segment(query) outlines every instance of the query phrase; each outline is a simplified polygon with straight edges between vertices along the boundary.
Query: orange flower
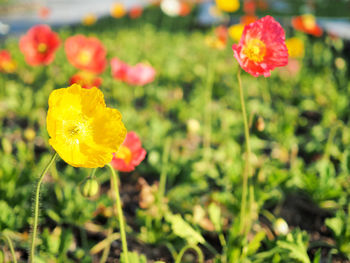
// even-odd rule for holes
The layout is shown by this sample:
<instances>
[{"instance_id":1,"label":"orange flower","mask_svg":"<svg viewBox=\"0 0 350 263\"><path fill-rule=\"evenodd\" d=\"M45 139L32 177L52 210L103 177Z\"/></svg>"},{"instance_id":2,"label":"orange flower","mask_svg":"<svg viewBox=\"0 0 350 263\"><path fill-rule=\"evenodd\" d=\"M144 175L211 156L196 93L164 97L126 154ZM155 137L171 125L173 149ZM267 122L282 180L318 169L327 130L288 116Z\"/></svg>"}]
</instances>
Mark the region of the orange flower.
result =
<instances>
[{"instance_id":1,"label":"orange flower","mask_svg":"<svg viewBox=\"0 0 350 263\"><path fill-rule=\"evenodd\" d=\"M120 18L124 16L126 13L126 11L124 5L120 3L114 3L110 11L112 17L116 18Z\"/></svg>"},{"instance_id":2,"label":"orange flower","mask_svg":"<svg viewBox=\"0 0 350 263\"><path fill-rule=\"evenodd\" d=\"M88 89L95 87L99 88L98 87L102 84L102 78L98 77L93 73L86 71L80 71L72 76L69 85L78 84L83 88Z\"/></svg>"},{"instance_id":3,"label":"orange flower","mask_svg":"<svg viewBox=\"0 0 350 263\"><path fill-rule=\"evenodd\" d=\"M226 47L228 35L228 31L226 27L224 26L218 26L215 30L215 37L212 37L210 36L206 38L206 44L211 47L217 49L223 49Z\"/></svg>"},{"instance_id":4,"label":"orange flower","mask_svg":"<svg viewBox=\"0 0 350 263\"><path fill-rule=\"evenodd\" d=\"M42 64L47 65L51 63L54 59L56 49L60 46L60 41L57 33L53 32L49 26L45 25L38 25L31 28L27 33L27 34L21 37L19 43L20 51L24 54L26 62L31 66L40 65Z\"/></svg>"},{"instance_id":5,"label":"orange flower","mask_svg":"<svg viewBox=\"0 0 350 263\"><path fill-rule=\"evenodd\" d=\"M140 6L135 6L131 8L129 12L129 17L133 19L139 18L142 14L143 12L143 8Z\"/></svg>"},{"instance_id":6,"label":"orange flower","mask_svg":"<svg viewBox=\"0 0 350 263\"><path fill-rule=\"evenodd\" d=\"M188 3L184 2L181 2L180 6L179 15L180 16L185 16L189 15L191 11L191 7Z\"/></svg>"},{"instance_id":7,"label":"orange flower","mask_svg":"<svg viewBox=\"0 0 350 263\"><path fill-rule=\"evenodd\" d=\"M65 43L65 51L69 62L74 66L80 69L90 71L96 73L102 73L107 65L106 54L106 50L102 44L97 38L93 37L86 37L82 35L77 35L68 38Z\"/></svg>"},{"instance_id":8,"label":"orange flower","mask_svg":"<svg viewBox=\"0 0 350 263\"><path fill-rule=\"evenodd\" d=\"M51 10L47 7L44 6L40 7L40 8L38 12L38 16L43 19L44 19L48 18L51 12Z\"/></svg>"},{"instance_id":9,"label":"orange flower","mask_svg":"<svg viewBox=\"0 0 350 263\"><path fill-rule=\"evenodd\" d=\"M271 16L266 16L255 22L245 26L240 42L232 46L235 58L236 58L243 70L256 77L263 74L266 77L270 76L272 70L276 67L281 67L288 64L288 51L285 42L285 34L283 29L279 23Z\"/></svg>"},{"instance_id":10,"label":"orange flower","mask_svg":"<svg viewBox=\"0 0 350 263\"><path fill-rule=\"evenodd\" d=\"M258 21L258 17L253 15L245 15L241 17L240 20L241 24L247 25L256 21L257 19Z\"/></svg>"},{"instance_id":11,"label":"orange flower","mask_svg":"<svg viewBox=\"0 0 350 263\"><path fill-rule=\"evenodd\" d=\"M313 15L309 14L305 14L305 15L294 17L292 20L292 26L297 30L314 36L318 37L322 36L323 32L323 30L318 26L316 22L316 18Z\"/></svg>"},{"instance_id":12,"label":"orange flower","mask_svg":"<svg viewBox=\"0 0 350 263\"><path fill-rule=\"evenodd\" d=\"M117 152L115 153L111 163L114 168L119 171L124 172L129 172L134 170L136 166L138 166L146 156L146 151L142 147L141 142L138 136L135 132L131 131L132 132L127 133L126 137L124 141Z\"/></svg>"},{"instance_id":13,"label":"orange flower","mask_svg":"<svg viewBox=\"0 0 350 263\"><path fill-rule=\"evenodd\" d=\"M8 73L12 73L16 71L17 66L16 62L12 59L11 54L6 50L1 50L0 53L0 72Z\"/></svg>"}]
</instances>

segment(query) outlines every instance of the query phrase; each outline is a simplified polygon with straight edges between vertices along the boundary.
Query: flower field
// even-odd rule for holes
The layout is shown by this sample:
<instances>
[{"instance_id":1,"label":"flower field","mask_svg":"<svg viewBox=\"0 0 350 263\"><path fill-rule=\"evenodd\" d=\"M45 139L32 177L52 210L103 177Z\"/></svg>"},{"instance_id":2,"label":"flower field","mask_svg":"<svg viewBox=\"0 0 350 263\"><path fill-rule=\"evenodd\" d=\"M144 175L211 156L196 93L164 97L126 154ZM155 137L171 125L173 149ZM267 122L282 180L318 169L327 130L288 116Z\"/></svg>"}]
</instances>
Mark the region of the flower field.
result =
<instances>
[{"instance_id":1,"label":"flower field","mask_svg":"<svg viewBox=\"0 0 350 263\"><path fill-rule=\"evenodd\" d=\"M312 15L284 18L271 16L267 7L255 16L255 8L232 1L216 0L217 8L229 18L219 25L207 27L197 25L196 18L199 8L195 4L179 7L179 14L166 13L166 5L133 8L128 14L121 6L115 6L110 16L102 18L85 17L82 24L53 28L46 25L36 25L20 36L9 36L0 43L0 262L114 262L133 263L160 262L265 263L317 263L350 262L350 122L349 42L323 31Z\"/></svg>"}]
</instances>

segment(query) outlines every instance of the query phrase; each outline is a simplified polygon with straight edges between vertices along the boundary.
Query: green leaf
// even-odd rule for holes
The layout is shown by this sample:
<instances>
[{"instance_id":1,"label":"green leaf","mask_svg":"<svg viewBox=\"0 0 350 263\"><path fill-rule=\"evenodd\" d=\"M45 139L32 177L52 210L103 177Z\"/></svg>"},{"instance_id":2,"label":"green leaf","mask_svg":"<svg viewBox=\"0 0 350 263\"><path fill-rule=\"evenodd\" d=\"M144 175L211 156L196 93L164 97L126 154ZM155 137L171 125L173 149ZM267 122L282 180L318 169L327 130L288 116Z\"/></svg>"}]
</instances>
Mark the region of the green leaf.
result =
<instances>
[{"instance_id":1,"label":"green leaf","mask_svg":"<svg viewBox=\"0 0 350 263\"><path fill-rule=\"evenodd\" d=\"M313 263L320 263L321 261L321 249L318 249L315 254L314 258Z\"/></svg>"},{"instance_id":2,"label":"green leaf","mask_svg":"<svg viewBox=\"0 0 350 263\"><path fill-rule=\"evenodd\" d=\"M340 217L336 217L334 218L330 218L326 219L325 223L327 227L331 229L336 237L339 237L341 235L343 228L343 222Z\"/></svg>"},{"instance_id":3,"label":"green leaf","mask_svg":"<svg viewBox=\"0 0 350 263\"><path fill-rule=\"evenodd\" d=\"M249 244L247 250L247 255L251 255L255 253L260 247L261 246L261 242L265 237L266 236L265 232L261 231L262 232L257 233L253 239Z\"/></svg>"},{"instance_id":4,"label":"green leaf","mask_svg":"<svg viewBox=\"0 0 350 263\"><path fill-rule=\"evenodd\" d=\"M221 217L221 211L220 207L215 204L216 203L211 203L208 208L208 211L209 217L214 226L216 231L219 232L223 231L222 230Z\"/></svg>"},{"instance_id":5,"label":"green leaf","mask_svg":"<svg viewBox=\"0 0 350 263\"><path fill-rule=\"evenodd\" d=\"M173 229L174 234L186 240L189 244L193 244L195 245L199 243L203 244L204 242L205 244L205 240L200 233L199 233L190 226L181 216L182 215L176 215L168 214L167 216L166 214L166 219L171 225L172 231Z\"/></svg>"}]
</instances>

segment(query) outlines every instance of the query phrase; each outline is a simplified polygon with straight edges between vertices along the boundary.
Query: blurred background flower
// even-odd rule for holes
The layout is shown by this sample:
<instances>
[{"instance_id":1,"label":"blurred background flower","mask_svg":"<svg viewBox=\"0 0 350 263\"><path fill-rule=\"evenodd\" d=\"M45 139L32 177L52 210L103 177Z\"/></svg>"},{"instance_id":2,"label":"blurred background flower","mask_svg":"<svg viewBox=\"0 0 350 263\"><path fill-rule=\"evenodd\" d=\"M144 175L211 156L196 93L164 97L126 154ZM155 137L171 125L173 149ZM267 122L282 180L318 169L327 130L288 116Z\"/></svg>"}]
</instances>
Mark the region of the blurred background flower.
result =
<instances>
[{"instance_id":1,"label":"blurred background flower","mask_svg":"<svg viewBox=\"0 0 350 263\"><path fill-rule=\"evenodd\" d=\"M106 55L106 51L103 45L100 40L94 37L86 37L82 35L78 35L67 38L65 42L65 50L67 57L68 61L74 66L79 69L89 71L96 73L101 73L104 71L107 64Z\"/></svg>"},{"instance_id":2,"label":"blurred background flower","mask_svg":"<svg viewBox=\"0 0 350 263\"><path fill-rule=\"evenodd\" d=\"M49 26L45 25L38 25L31 28L27 33L20 38L19 45L21 51L25 57L27 63L32 66L35 66L43 64L46 65L50 64L55 58L55 53L60 44L60 40L57 33L53 32Z\"/></svg>"}]
</instances>

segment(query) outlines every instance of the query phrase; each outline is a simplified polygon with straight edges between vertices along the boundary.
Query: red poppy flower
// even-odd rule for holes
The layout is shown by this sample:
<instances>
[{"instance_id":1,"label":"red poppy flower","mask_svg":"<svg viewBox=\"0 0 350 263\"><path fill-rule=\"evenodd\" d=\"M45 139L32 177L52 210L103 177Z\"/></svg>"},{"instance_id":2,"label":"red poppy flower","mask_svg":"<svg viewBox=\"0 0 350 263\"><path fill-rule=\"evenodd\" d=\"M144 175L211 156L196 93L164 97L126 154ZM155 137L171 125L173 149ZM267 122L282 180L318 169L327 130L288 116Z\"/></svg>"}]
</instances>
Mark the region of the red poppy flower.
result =
<instances>
[{"instance_id":1,"label":"red poppy flower","mask_svg":"<svg viewBox=\"0 0 350 263\"><path fill-rule=\"evenodd\" d=\"M102 44L97 38L93 37L86 37L82 35L77 35L68 38L65 43L65 50L68 60L71 64L77 68L84 70L90 71L96 73L102 73L107 65L106 54L106 50Z\"/></svg>"},{"instance_id":2,"label":"red poppy flower","mask_svg":"<svg viewBox=\"0 0 350 263\"><path fill-rule=\"evenodd\" d=\"M51 12L51 11L48 7L42 6L38 11L38 16L43 19L44 19L48 18Z\"/></svg>"},{"instance_id":3,"label":"red poppy flower","mask_svg":"<svg viewBox=\"0 0 350 263\"><path fill-rule=\"evenodd\" d=\"M57 33L53 32L49 26L45 25L38 25L32 27L27 33L27 34L21 37L19 43L20 51L24 54L26 62L30 65L34 66L43 64L46 65L50 64L54 59L56 49L60 46L60 41Z\"/></svg>"},{"instance_id":4,"label":"red poppy flower","mask_svg":"<svg viewBox=\"0 0 350 263\"><path fill-rule=\"evenodd\" d=\"M243 9L246 14L249 14L254 15L256 10L256 5L255 0L245 0L244 2Z\"/></svg>"},{"instance_id":5,"label":"red poppy flower","mask_svg":"<svg viewBox=\"0 0 350 263\"><path fill-rule=\"evenodd\" d=\"M322 36L323 32L323 30L318 26L316 22L316 19L313 15L309 14L304 14L306 15L299 16L292 18L292 25L296 30L318 37Z\"/></svg>"},{"instance_id":6,"label":"red poppy flower","mask_svg":"<svg viewBox=\"0 0 350 263\"><path fill-rule=\"evenodd\" d=\"M111 72L114 79L122 81L126 81L127 73L130 67L129 65L122 61L117 58L113 58L110 63L111 65Z\"/></svg>"},{"instance_id":7,"label":"red poppy flower","mask_svg":"<svg viewBox=\"0 0 350 263\"><path fill-rule=\"evenodd\" d=\"M266 77L270 76L272 70L276 67L281 67L288 64L288 51L285 42L285 34L283 29L279 23L275 19L270 16L266 16L255 22L245 26L240 42L232 46L235 57L243 69L250 74L256 77L263 74Z\"/></svg>"},{"instance_id":8,"label":"red poppy flower","mask_svg":"<svg viewBox=\"0 0 350 263\"><path fill-rule=\"evenodd\" d=\"M143 11L142 7L138 6L135 6L131 8L129 12L129 17L133 19L139 18L142 15Z\"/></svg>"},{"instance_id":9,"label":"red poppy flower","mask_svg":"<svg viewBox=\"0 0 350 263\"><path fill-rule=\"evenodd\" d=\"M12 73L16 71L17 66L16 62L12 59L11 54L6 50L1 50L0 53L0 72L8 73Z\"/></svg>"},{"instance_id":10,"label":"red poppy flower","mask_svg":"<svg viewBox=\"0 0 350 263\"><path fill-rule=\"evenodd\" d=\"M142 147L141 142L138 136L135 132L128 132L124 141L120 147L117 153L115 153L113 158L111 162L112 166L117 170L123 172L129 172L134 170L136 166L137 166L142 162L146 155L146 151Z\"/></svg>"},{"instance_id":11,"label":"red poppy flower","mask_svg":"<svg viewBox=\"0 0 350 263\"><path fill-rule=\"evenodd\" d=\"M191 11L191 6L187 3L185 2L181 2L180 6L179 15L180 16L184 16L182 17L189 15Z\"/></svg>"},{"instance_id":12,"label":"red poppy flower","mask_svg":"<svg viewBox=\"0 0 350 263\"><path fill-rule=\"evenodd\" d=\"M156 72L152 66L142 63L140 63L136 65L132 67L131 67L127 70L126 79L125 81L129 84L132 85L142 86L152 82L154 81Z\"/></svg>"},{"instance_id":13,"label":"red poppy flower","mask_svg":"<svg viewBox=\"0 0 350 263\"><path fill-rule=\"evenodd\" d=\"M96 76L94 73L86 71L80 71L71 77L70 82L69 84L71 85L75 83L80 85L82 88L89 89L93 87L97 87L98 88L102 83L102 78Z\"/></svg>"},{"instance_id":14,"label":"red poppy flower","mask_svg":"<svg viewBox=\"0 0 350 263\"><path fill-rule=\"evenodd\" d=\"M240 18L240 23L246 25L247 25L254 22L258 20L258 17L254 15L245 15Z\"/></svg>"}]
</instances>

